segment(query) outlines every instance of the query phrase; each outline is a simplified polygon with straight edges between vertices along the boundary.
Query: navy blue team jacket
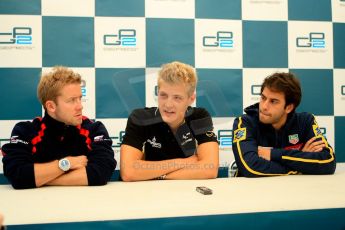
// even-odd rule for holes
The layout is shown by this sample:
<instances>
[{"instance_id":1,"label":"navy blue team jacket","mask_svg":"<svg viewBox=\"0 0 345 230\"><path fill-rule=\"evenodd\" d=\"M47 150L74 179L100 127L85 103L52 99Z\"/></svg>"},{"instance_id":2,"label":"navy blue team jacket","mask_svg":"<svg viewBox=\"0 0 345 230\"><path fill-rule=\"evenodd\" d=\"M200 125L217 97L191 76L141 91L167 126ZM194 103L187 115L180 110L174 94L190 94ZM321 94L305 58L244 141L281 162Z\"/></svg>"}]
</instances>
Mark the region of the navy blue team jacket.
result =
<instances>
[{"instance_id":1,"label":"navy blue team jacket","mask_svg":"<svg viewBox=\"0 0 345 230\"><path fill-rule=\"evenodd\" d=\"M233 151L238 169L238 176L253 177L298 174L334 174L336 166L336 161L334 152L323 135L313 115L308 113L292 113L288 115L287 121L283 127L277 131L270 125L259 122L259 108L258 103L244 109L246 114L235 119L233 126ZM326 146L321 152L302 152L305 143L314 136L323 140ZM267 147L271 147L271 160L269 161L258 156L258 146Z\"/></svg>"},{"instance_id":2,"label":"navy blue team jacket","mask_svg":"<svg viewBox=\"0 0 345 230\"><path fill-rule=\"evenodd\" d=\"M31 188L36 187L34 172L34 163L43 163L61 159L67 156L73 156L86 155L88 159L86 170L88 181L88 185L104 185L109 181L116 166L116 162L114 158L114 153L112 149L112 140L109 138L107 130L101 122L93 122L84 116L82 124L78 126L68 126L54 119L47 114L42 118L37 118L30 122L20 122L16 124L12 131L10 143L3 145L2 150L4 156L3 160L4 174L8 179L14 188L18 189Z\"/></svg>"}]
</instances>

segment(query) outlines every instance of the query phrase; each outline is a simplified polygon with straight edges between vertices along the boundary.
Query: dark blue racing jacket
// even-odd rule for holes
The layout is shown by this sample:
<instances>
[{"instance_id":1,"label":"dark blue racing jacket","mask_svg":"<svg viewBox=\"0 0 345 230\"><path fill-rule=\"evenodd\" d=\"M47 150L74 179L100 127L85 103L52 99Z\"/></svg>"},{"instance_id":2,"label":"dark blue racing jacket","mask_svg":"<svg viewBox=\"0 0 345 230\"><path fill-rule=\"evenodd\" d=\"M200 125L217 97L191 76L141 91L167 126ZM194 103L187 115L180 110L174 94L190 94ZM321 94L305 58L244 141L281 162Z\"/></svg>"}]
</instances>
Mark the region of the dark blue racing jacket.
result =
<instances>
[{"instance_id":1,"label":"dark blue racing jacket","mask_svg":"<svg viewBox=\"0 0 345 230\"><path fill-rule=\"evenodd\" d=\"M3 145L2 150L4 156L3 161L4 174L15 189L19 189L32 188L36 187L34 171L34 164L48 162L60 159L69 156L75 156L86 155L88 159L86 170L88 181L88 185L104 185L109 181L114 171L116 164L112 147L112 142L104 125L100 121L94 122L84 116L81 126L73 126L67 125L52 118L46 113L43 118L37 118L32 121L20 122L16 124L12 132L10 143Z\"/></svg>"},{"instance_id":2,"label":"dark blue racing jacket","mask_svg":"<svg viewBox=\"0 0 345 230\"><path fill-rule=\"evenodd\" d=\"M296 174L334 174L336 167L336 161L334 151L323 135L313 115L309 113L290 113L285 124L280 130L276 130L269 124L264 124L259 121L259 108L258 103L244 109L246 114L235 119L233 126L233 151L238 170L238 176L252 177L269 176ZM310 139L315 136L323 140L326 146L321 152L303 152L302 150L306 142ZM271 148L271 160L266 160L258 156L258 146Z\"/></svg>"}]
</instances>

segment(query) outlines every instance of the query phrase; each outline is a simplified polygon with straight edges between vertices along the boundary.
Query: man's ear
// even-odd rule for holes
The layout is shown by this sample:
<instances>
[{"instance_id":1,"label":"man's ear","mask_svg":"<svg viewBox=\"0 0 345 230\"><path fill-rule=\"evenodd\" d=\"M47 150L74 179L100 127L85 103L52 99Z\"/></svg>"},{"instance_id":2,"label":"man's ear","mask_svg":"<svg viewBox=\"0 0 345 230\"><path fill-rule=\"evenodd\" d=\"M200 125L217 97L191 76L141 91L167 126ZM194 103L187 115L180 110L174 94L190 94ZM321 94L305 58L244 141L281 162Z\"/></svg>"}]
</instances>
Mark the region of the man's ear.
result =
<instances>
[{"instance_id":1,"label":"man's ear","mask_svg":"<svg viewBox=\"0 0 345 230\"><path fill-rule=\"evenodd\" d=\"M290 103L292 104L287 105L285 108L285 110L287 114L291 112L292 112L295 107L294 104Z\"/></svg>"},{"instance_id":2,"label":"man's ear","mask_svg":"<svg viewBox=\"0 0 345 230\"><path fill-rule=\"evenodd\" d=\"M49 100L45 102L45 107L47 111L51 112L55 112L56 108L56 105L54 101L50 100Z\"/></svg>"},{"instance_id":3,"label":"man's ear","mask_svg":"<svg viewBox=\"0 0 345 230\"><path fill-rule=\"evenodd\" d=\"M196 92L194 92L190 98L190 105L193 104L196 98Z\"/></svg>"}]
</instances>

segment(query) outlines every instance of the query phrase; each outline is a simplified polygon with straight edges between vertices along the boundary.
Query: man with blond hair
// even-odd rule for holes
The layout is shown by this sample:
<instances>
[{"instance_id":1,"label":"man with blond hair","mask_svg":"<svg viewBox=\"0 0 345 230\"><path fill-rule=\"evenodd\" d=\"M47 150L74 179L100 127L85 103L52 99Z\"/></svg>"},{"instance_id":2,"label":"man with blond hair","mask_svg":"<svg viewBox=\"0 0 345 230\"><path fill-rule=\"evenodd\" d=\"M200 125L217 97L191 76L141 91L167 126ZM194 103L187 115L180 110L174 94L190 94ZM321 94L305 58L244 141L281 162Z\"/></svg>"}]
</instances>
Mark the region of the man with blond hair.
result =
<instances>
[{"instance_id":1,"label":"man with blond hair","mask_svg":"<svg viewBox=\"0 0 345 230\"><path fill-rule=\"evenodd\" d=\"M104 125L100 122L93 122L82 115L82 107L81 76L66 67L59 66L54 68L51 73L43 74L39 83L37 91L38 97L45 110L45 114L43 118L38 117L31 122L20 122L16 124L12 132L10 142L2 147L4 174L8 179L14 188L21 189L39 187L46 185L104 185L109 181L116 165L112 148L112 142Z\"/></svg>"},{"instance_id":2,"label":"man with blond hair","mask_svg":"<svg viewBox=\"0 0 345 230\"><path fill-rule=\"evenodd\" d=\"M158 107L139 109L134 110L128 119L125 135L121 147L121 165L120 169L121 173L121 178L125 181L137 181L155 179L201 179L216 178L218 171L218 142L213 130L212 120L208 112L202 108L192 108L191 106L196 97L195 91L197 82L197 77L194 69L189 65L179 62L174 62L163 65L158 77Z\"/></svg>"}]
</instances>

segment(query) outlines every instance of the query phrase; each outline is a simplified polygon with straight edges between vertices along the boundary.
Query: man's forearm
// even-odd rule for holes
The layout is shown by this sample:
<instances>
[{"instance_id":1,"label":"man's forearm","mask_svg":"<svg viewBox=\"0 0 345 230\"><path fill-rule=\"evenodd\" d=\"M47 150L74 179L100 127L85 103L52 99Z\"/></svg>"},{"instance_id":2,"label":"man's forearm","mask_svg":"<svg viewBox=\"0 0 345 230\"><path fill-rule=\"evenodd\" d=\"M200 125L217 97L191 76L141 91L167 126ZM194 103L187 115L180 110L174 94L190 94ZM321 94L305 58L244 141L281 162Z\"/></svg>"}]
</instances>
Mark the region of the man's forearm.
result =
<instances>
[{"instance_id":1,"label":"man's forearm","mask_svg":"<svg viewBox=\"0 0 345 230\"><path fill-rule=\"evenodd\" d=\"M184 167L167 175L165 179L209 179L216 178L218 174L219 159L218 142L206 142L199 145L197 149L197 153L191 157L195 161L190 162Z\"/></svg>"},{"instance_id":2,"label":"man's forearm","mask_svg":"<svg viewBox=\"0 0 345 230\"><path fill-rule=\"evenodd\" d=\"M185 166L185 167L168 174L165 178L166 179L212 179L217 177L218 173L218 163L213 163L198 161L200 162L190 164Z\"/></svg>"},{"instance_id":3,"label":"man's forearm","mask_svg":"<svg viewBox=\"0 0 345 230\"><path fill-rule=\"evenodd\" d=\"M51 181L46 184L49 185L66 185L64 186L72 185L79 186L88 185L88 180L87 176L86 169L85 167L77 169L76 169L62 175Z\"/></svg>"},{"instance_id":4,"label":"man's forearm","mask_svg":"<svg viewBox=\"0 0 345 230\"><path fill-rule=\"evenodd\" d=\"M35 163L34 166L35 182L37 187L40 187L55 179L65 173L58 167L58 160L56 160L46 163Z\"/></svg>"},{"instance_id":5,"label":"man's forearm","mask_svg":"<svg viewBox=\"0 0 345 230\"><path fill-rule=\"evenodd\" d=\"M122 162L121 167L121 176L124 181L129 181L148 180L152 179L174 172L183 168L189 165L190 160L187 158L183 159L175 159L159 161L151 161L137 160L131 163Z\"/></svg>"}]
</instances>

